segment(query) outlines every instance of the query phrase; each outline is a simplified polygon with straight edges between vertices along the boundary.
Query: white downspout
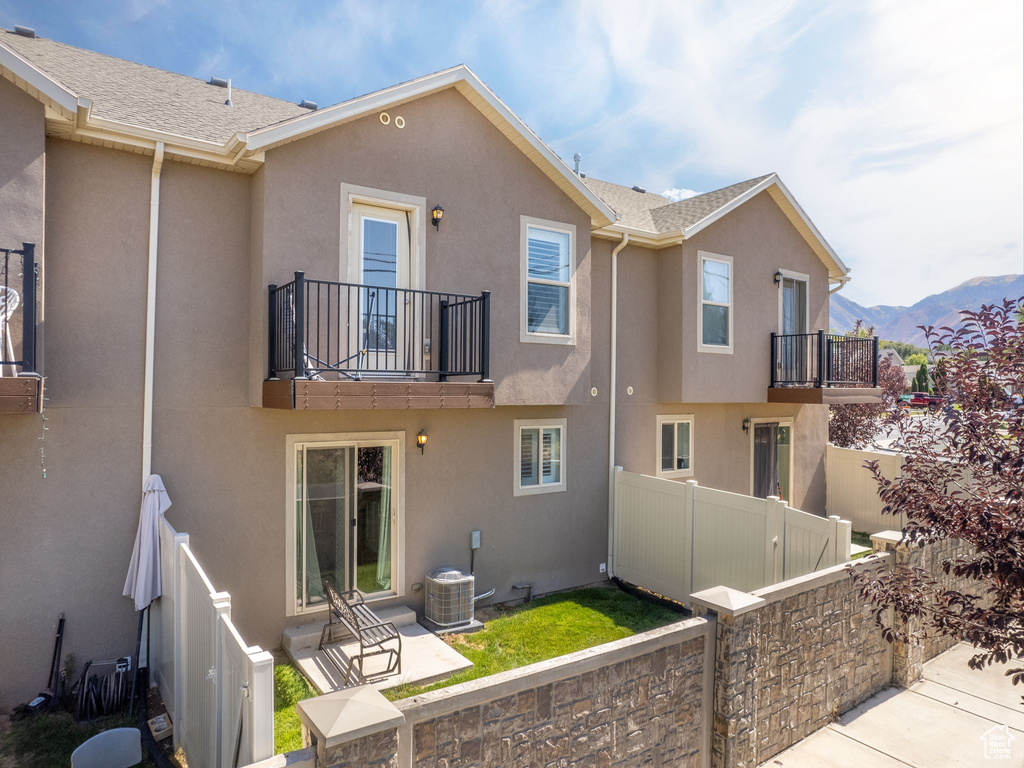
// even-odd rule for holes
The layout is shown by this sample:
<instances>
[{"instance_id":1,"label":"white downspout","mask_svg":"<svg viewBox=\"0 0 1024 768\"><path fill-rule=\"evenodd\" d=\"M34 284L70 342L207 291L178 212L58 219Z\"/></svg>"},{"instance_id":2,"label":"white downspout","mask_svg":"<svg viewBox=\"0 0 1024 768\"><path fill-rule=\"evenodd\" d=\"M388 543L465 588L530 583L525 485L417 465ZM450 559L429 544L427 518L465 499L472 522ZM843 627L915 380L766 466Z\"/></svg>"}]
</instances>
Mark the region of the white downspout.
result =
<instances>
[{"instance_id":1,"label":"white downspout","mask_svg":"<svg viewBox=\"0 0 1024 768\"><path fill-rule=\"evenodd\" d=\"M619 252L629 243L629 233L623 233L621 242L614 248L611 254L610 343L609 406L608 458L609 462L608 493L608 539L607 574L609 579L614 577L613 544L614 532L615 492L615 446L616 424L616 374L617 352L617 259Z\"/></svg>"},{"instance_id":2,"label":"white downspout","mask_svg":"<svg viewBox=\"0 0 1024 768\"><path fill-rule=\"evenodd\" d=\"M149 226L147 300L145 350L142 476L143 485L151 475L153 415L153 380L157 283L158 232L159 216L160 177L164 154L164 142L156 142L151 180L151 196Z\"/></svg>"},{"instance_id":3,"label":"white downspout","mask_svg":"<svg viewBox=\"0 0 1024 768\"><path fill-rule=\"evenodd\" d=\"M829 290L829 295L831 295L843 288L847 282L851 279L847 276L845 277L837 278L838 282L834 287Z\"/></svg>"}]
</instances>

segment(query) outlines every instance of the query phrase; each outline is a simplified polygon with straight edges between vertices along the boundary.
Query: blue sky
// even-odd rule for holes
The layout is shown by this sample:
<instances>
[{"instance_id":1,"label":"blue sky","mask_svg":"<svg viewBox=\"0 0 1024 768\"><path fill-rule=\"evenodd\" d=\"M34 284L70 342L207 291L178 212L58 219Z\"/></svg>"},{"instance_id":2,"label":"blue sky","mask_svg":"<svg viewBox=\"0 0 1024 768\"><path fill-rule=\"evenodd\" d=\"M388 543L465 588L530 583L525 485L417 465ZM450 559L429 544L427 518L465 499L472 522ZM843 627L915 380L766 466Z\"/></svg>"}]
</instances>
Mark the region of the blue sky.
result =
<instances>
[{"instance_id":1,"label":"blue sky","mask_svg":"<svg viewBox=\"0 0 1024 768\"><path fill-rule=\"evenodd\" d=\"M237 86L296 101L305 97L326 105L458 63L466 63L568 162L580 151L586 173L653 191L703 192L770 171L777 171L854 274L843 294L864 304L909 303L975 276L1024 271L1024 115L1024 12L1020 0L846 0L752 0L741 2L459 2L304 2L155 0L0 0L0 26L31 25L43 36L201 78L230 76Z\"/></svg>"}]
</instances>

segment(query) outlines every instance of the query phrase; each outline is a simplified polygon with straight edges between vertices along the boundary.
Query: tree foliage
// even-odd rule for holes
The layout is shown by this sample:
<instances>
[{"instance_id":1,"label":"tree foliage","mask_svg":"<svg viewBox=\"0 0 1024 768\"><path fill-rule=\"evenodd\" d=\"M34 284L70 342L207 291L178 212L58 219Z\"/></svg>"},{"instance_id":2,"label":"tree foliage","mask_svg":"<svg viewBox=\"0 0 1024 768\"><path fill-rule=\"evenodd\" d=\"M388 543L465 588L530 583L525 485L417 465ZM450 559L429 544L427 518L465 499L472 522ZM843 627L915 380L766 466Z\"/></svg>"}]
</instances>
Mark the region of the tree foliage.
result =
<instances>
[{"instance_id":1,"label":"tree foliage","mask_svg":"<svg viewBox=\"0 0 1024 768\"><path fill-rule=\"evenodd\" d=\"M917 353L913 353L904 358L904 365L926 365L928 361L927 355L921 351Z\"/></svg>"},{"instance_id":2,"label":"tree foliage","mask_svg":"<svg viewBox=\"0 0 1024 768\"><path fill-rule=\"evenodd\" d=\"M912 391L927 393L930 391L929 386L929 377L927 365L923 363L919 367L912 384Z\"/></svg>"},{"instance_id":3,"label":"tree foliage","mask_svg":"<svg viewBox=\"0 0 1024 768\"><path fill-rule=\"evenodd\" d=\"M882 403L874 403L831 405L829 411L828 434L829 442L839 447L850 448L863 448L870 444L879 432L884 414L896 408L900 396L905 390L905 378L902 368L893 364L888 357L880 359L878 371L879 385L882 390Z\"/></svg>"},{"instance_id":4,"label":"tree foliage","mask_svg":"<svg viewBox=\"0 0 1024 768\"><path fill-rule=\"evenodd\" d=\"M929 634L965 640L980 650L970 661L972 669L1024 656L1024 403L1024 323L1018 313L1024 297L962 314L965 323L959 329L923 327L928 339L950 345L950 353L943 365L943 389L956 407L947 408L942 417L914 417L895 408L885 419L895 436L894 449L906 457L900 476L890 481L882 475L877 462L866 462L878 486L884 514L905 514L904 542L912 547L949 540L962 542L961 554L941 560L941 569L959 585L952 587L920 569L902 563L880 574L854 573L864 593L873 603L876 620L889 638L907 640L895 626L885 626L886 610L891 607L903 622L914 620ZM1024 667L1008 670L1015 684L1024 680Z\"/></svg>"},{"instance_id":5,"label":"tree foliage","mask_svg":"<svg viewBox=\"0 0 1024 768\"><path fill-rule=\"evenodd\" d=\"M922 354L927 357L929 353L928 349L905 342L884 340L880 340L879 345L881 349L890 348L895 350L905 362L908 357L917 354Z\"/></svg>"}]
</instances>

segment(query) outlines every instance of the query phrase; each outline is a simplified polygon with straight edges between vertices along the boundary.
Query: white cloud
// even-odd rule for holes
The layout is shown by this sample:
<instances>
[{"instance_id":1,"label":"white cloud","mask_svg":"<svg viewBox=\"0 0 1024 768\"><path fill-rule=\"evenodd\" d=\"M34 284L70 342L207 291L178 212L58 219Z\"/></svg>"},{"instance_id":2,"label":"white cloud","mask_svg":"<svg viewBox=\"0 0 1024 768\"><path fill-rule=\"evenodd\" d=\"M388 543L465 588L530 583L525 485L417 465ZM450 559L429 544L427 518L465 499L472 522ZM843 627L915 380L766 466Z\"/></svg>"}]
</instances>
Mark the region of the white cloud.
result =
<instances>
[{"instance_id":1,"label":"white cloud","mask_svg":"<svg viewBox=\"0 0 1024 768\"><path fill-rule=\"evenodd\" d=\"M674 187L665 190L660 194L676 202L693 197L699 194L697 191L690 189Z\"/></svg>"}]
</instances>

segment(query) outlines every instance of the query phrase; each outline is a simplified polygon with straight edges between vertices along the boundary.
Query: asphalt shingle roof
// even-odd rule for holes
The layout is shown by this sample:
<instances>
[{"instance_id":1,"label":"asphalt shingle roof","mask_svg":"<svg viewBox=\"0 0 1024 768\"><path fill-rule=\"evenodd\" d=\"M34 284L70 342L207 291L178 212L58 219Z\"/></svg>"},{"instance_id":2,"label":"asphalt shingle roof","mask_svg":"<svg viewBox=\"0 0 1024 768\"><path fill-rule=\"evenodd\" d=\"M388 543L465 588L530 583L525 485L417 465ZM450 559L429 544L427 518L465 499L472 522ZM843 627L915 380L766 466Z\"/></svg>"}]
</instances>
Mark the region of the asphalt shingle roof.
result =
<instances>
[{"instance_id":1,"label":"asphalt shingle roof","mask_svg":"<svg viewBox=\"0 0 1024 768\"><path fill-rule=\"evenodd\" d=\"M619 224L651 232L662 233L680 230L695 224L768 178L771 174L761 176L676 202L658 194L636 191L631 188L588 177L583 182L616 212Z\"/></svg>"},{"instance_id":2,"label":"asphalt shingle roof","mask_svg":"<svg viewBox=\"0 0 1024 768\"><path fill-rule=\"evenodd\" d=\"M195 78L162 70L42 38L29 38L2 29L0 42L79 96L93 100L93 115L141 127L165 131L192 138L223 144L237 132L248 132L310 111L296 104L237 88L232 89L232 107L225 106L226 89Z\"/></svg>"}]
</instances>

